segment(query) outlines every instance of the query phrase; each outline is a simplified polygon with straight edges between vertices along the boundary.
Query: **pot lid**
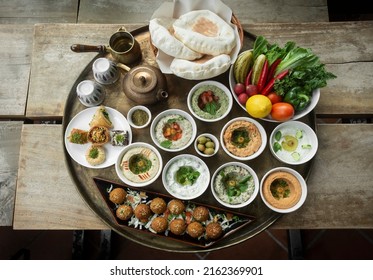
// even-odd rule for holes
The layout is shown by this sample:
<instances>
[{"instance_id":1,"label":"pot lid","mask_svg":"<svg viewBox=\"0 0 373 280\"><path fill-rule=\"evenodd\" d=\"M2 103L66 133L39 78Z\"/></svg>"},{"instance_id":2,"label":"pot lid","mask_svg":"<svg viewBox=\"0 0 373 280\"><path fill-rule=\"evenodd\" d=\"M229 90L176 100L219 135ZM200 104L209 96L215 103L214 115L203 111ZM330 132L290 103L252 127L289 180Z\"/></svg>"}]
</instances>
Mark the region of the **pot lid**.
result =
<instances>
[{"instance_id":1,"label":"pot lid","mask_svg":"<svg viewBox=\"0 0 373 280\"><path fill-rule=\"evenodd\" d=\"M150 68L145 66L140 66L133 69L133 70L130 74L129 80L130 88L133 91L137 93L148 93L153 92L157 84L157 76L153 69Z\"/></svg>"}]
</instances>

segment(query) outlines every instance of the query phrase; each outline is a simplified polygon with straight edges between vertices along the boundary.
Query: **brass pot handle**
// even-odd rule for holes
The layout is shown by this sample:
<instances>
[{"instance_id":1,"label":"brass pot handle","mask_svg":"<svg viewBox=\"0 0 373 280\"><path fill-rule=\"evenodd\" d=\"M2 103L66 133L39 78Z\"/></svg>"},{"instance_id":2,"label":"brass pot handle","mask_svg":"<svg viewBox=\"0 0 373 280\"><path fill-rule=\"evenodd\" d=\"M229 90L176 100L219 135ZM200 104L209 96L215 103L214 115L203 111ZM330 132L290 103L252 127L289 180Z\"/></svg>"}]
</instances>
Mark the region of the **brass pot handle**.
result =
<instances>
[{"instance_id":1,"label":"brass pot handle","mask_svg":"<svg viewBox=\"0 0 373 280\"><path fill-rule=\"evenodd\" d=\"M94 46L90 45L76 44L72 44L70 48L71 50L78 53L83 52L93 52L106 53L107 51L107 47L102 45Z\"/></svg>"}]
</instances>

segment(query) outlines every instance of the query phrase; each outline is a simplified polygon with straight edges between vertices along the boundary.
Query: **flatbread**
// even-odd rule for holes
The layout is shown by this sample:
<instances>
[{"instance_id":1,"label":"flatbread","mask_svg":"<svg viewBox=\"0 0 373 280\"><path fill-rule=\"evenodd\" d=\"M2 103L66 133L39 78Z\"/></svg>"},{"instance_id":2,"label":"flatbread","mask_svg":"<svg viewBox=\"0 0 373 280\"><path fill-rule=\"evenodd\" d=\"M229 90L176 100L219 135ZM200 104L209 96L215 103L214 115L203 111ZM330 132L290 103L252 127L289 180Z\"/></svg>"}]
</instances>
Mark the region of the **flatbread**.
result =
<instances>
[{"instance_id":1,"label":"flatbread","mask_svg":"<svg viewBox=\"0 0 373 280\"><path fill-rule=\"evenodd\" d=\"M155 18L149 21L149 31L151 35L151 39L154 46L161 50L168 55L178 58L182 59L193 60L199 58L203 56L202 54L194 51L189 48L180 41L173 36L173 24L176 19L163 17L161 18Z\"/></svg>"},{"instance_id":2,"label":"flatbread","mask_svg":"<svg viewBox=\"0 0 373 280\"><path fill-rule=\"evenodd\" d=\"M196 10L187 13L179 17L173 24L174 32L174 36L181 41L188 47L196 52L213 55L230 54L236 43L235 33L233 28L226 22L216 14L208 10Z\"/></svg>"},{"instance_id":3,"label":"flatbread","mask_svg":"<svg viewBox=\"0 0 373 280\"><path fill-rule=\"evenodd\" d=\"M208 79L216 76L228 70L231 64L231 59L229 55L225 54L223 54L216 56L205 56L198 60L193 61L178 59L174 58L170 66L171 71L176 75L183 78L193 80L197 80Z\"/></svg>"}]
</instances>

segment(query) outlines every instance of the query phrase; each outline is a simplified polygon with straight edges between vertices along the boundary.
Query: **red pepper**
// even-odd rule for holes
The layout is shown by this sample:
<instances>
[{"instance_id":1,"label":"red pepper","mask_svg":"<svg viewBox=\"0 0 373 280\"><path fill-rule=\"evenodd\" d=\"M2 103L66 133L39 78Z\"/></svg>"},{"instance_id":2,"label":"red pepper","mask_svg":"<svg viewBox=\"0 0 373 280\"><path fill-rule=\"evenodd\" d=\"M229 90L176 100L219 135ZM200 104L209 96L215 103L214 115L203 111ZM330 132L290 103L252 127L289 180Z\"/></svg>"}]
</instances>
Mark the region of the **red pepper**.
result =
<instances>
[{"instance_id":1,"label":"red pepper","mask_svg":"<svg viewBox=\"0 0 373 280\"><path fill-rule=\"evenodd\" d=\"M282 60L283 59L279 58L277 59L271 64L267 77L267 82L269 82L273 77L276 69L279 64Z\"/></svg>"},{"instance_id":2,"label":"red pepper","mask_svg":"<svg viewBox=\"0 0 373 280\"><path fill-rule=\"evenodd\" d=\"M250 85L251 78L253 70L253 68L251 68L245 80L245 87L249 85Z\"/></svg>"},{"instance_id":3,"label":"red pepper","mask_svg":"<svg viewBox=\"0 0 373 280\"><path fill-rule=\"evenodd\" d=\"M266 58L265 61L259 78L257 86L257 87L259 94L265 85L267 81L268 69L268 61Z\"/></svg>"},{"instance_id":4,"label":"red pepper","mask_svg":"<svg viewBox=\"0 0 373 280\"><path fill-rule=\"evenodd\" d=\"M275 77L270 80L266 85L261 92L262 95L267 95L273 90L274 84L276 80L280 80L286 76L289 72L289 70L287 69L280 73Z\"/></svg>"}]
</instances>

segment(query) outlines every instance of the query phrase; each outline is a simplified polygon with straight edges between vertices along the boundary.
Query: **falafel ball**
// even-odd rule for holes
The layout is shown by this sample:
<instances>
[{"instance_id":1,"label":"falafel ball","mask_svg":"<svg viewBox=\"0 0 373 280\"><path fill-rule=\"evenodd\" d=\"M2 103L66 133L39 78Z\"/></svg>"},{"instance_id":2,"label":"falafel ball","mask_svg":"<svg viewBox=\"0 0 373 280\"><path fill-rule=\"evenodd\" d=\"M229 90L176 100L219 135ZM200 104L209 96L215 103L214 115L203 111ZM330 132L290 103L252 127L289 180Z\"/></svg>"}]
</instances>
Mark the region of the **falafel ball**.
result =
<instances>
[{"instance_id":1,"label":"falafel ball","mask_svg":"<svg viewBox=\"0 0 373 280\"><path fill-rule=\"evenodd\" d=\"M206 221L209 217L209 211L206 207L202 206L197 206L193 211L193 218L197 221L202 222Z\"/></svg>"},{"instance_id":2,"label":"falafel ball","mask_svg":"<svg viewBox=\"0 0 373 280\"><path fill-rule=\"evenodd\" d=\"M158 233L161 233L165 231L168 227L168 221L165 217L161 216L157 216L159 217L154 218L151 223L150 227L155 231Z\"/></svg>"},{"instance_id":3,"label":"falafel ball","mask_svg":"<svg viewBox=\"0 0 373 280\"><path fill-rule=\"evenodd\" d=\"M150 209L151 209L153 213L157 214L161 214L165 212L167 208L167 205L164 199L159 197L157 197L153 199L150 204Z\"/></svg>"},{"instance_id":4,"label":"falafel ball","mask_svg":"<svg viewBox=\"0 0 373 280\"><path fill-rule=\"evenodd\" d=\"M223 231L221 226L220 223L216 222L210 222L206 227L206 238L209 239L216 239L220 237L222 235Z\"/></svg>"},{"instance_id":5,"label":"falafel ball","mask_svg":"<svg viewBox=\"0 0 373 280\"><path fill-rule=\"evenodd\" d=\"M122 188L114 188L109 194L109 200L114 203L118 204L122 204L125 200L127 195L127 192Z\"/></svg>"},{"instance_id":6,"label":"falafel ball","mask_svg":"<svg viewBox=\"0 0 373 280\"><path fill-rule=\"evenodd\" d=\"M201 236L204 232L204 228L202 224L200 222L194 221L195 222L191 222L187 227L186 232L193 238L197 238Z\"/></svg>"},{"instance_id":7,"label":"falafel ball","mask_svg":"<svg viewBox=\"0 0 373 280\"><path fill-rule=\"evenodd\" d=\"M180 218L179 218L172 220L170 223L170 230L173 234L178 235L182 235L185 231L187 226L184 220Z\"/></svg>"},{"instance_id":8,"label":"falafel ball","mask_svg":"<svg viewBox=\"0 0 373 280\"><path fill-rule=\"evenodd\" d=\"M151 212L149 205L142 203L137 205L134 211L135 216L142 222L147 222L152 213Z\"/></svg>"},{"instance_id":9,"label":"falafel ball","mask_svg":"<svg viewBox=\"0 0 373 280\"><path fill-rule=\"evenodd\" d=\"M181 200L177 199L173 199L168 203L167 207L171 214L177 215L181 214L185 210L185 206L183 202Z\"/></svg>"},{"instance_id":10,"label":"falafel ball","mask_svg":"<svg viewBox=\"0 0 373 280\"><path fill-rule=\"evenodd\" d=\"M116 216L121 220L127 220L131 218L133 214L133 209L130 205L122 204L116 210Z\"/></svg>"}]
</instances>

